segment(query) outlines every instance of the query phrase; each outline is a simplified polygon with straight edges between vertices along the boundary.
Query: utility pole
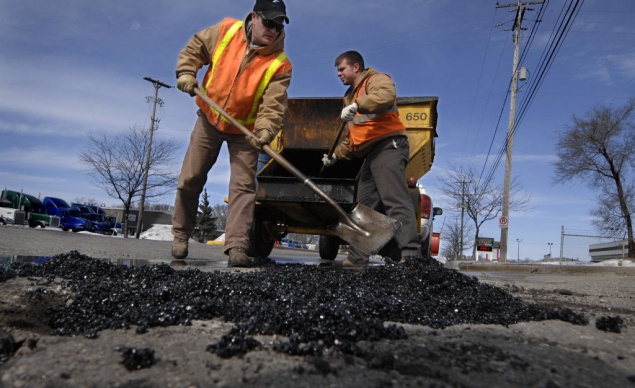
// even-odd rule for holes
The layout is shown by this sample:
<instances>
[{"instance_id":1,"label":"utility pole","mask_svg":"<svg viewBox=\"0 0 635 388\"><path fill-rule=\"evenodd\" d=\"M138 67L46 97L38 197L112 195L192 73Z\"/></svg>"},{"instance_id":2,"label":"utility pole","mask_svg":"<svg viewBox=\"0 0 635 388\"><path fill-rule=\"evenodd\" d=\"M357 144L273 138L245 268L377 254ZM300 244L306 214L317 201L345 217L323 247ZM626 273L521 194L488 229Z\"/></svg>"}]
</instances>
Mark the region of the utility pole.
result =
<instances>
[{"instance_id":1,"label":"utility pole","mask_svg":"<svg viewBox=\"0 0 635 388\"><path fill-rule=\"evenodd\" d=\"M522 22L525 10L528 5L537 4L542 4L545 0L530 2L524 2L517 0L516 3L501 5L496 5L496 8L511 7L515 7L516 15L513 27L514 33L514 44L513 75L511 89L510 111L506 151L506 165L504 181L504 186L502 210L502 216L509 218L509 200L511 180L512 153L513 149L513 139L515 130L514 125L515 118L516 100L518 85L518 75L519 47ZM507 262L507 257L509 222L506 228L501 228L500 251L501 255L500 258L502 262Z\"/></svg>"},{"instance_id":2,"label":"utility pole","mask_svg":"<svg viewBox=\"0 0 635 388\"><path fill-rule=\"evenodd\" d=\"M561 233L560 246L559 265L562 265L562 261L564 246L564 240L565 230L563 225L561 225Z\"/></svg>"},{"instance_id":3,"label":"utility pole","mask_svg":"<svg viewBox=\"0 0 635 388\"><path fill-rule=\"evenodd\" d=\"M158 98L158 91L160 87L171 88L171 86L148 77L144 77L144 80L152 83L155 89L154 98L146 97L147 102L153 101L153 107L151 117L151 122L145 162L143 183L137 221L135 237L138 239L140 235L143 221L143 216L149 171L150 164L153 133L155 129L155 124L159 120L155 120L156 106L158 104L163 107L163 101Z\"/></svg>"},{"instance_id":4,"label":"utility pole","mask_svg":"<svg viewBox=\"0 0 635 388\"><path fill-rule=\"evenodd\" d=\"M463 259L464 241L464 223L465 203L464 199L465 195L465 184L469 182L466 181L461 181L462 187L461 208L461 225L460 246L460 258L458 259Z\"/></svg>"}]
</instances>

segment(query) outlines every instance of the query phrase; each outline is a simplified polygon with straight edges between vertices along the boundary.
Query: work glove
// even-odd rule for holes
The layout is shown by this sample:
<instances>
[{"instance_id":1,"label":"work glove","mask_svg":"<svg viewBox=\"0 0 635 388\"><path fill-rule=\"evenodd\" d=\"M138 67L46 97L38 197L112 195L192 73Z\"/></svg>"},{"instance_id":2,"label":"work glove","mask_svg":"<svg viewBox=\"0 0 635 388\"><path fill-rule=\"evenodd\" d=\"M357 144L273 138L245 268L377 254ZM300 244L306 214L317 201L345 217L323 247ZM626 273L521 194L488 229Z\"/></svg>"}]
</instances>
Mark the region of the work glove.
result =
<instances>
[{"instance_id":1,"label":"work glove","mask_svg":"<svg viewBox=\"0 0 635 388\"><path fill-rule=\"evenodd\" d=\"M196 77L189 73L182 73L177 80L177 88L182 91L188 94L193 97L195 96L194 88L198 88L198 83Z\"/></svg>"},{"instance_id":2,"label":"work glove","mask_svg":"<svg viewBox=\"0 0 635 388\"><path fill-rule=\"evenodd\" d=\"M354 117L358 110L358 104L354 102L354 103L344 107L341 113L341 119L344 121L349 121L353 120Z\"/></svg>"},{"instance_id":3,"label":"work glove","mask_svg":"<svg viewBox=\"0 0 635 388\"><path fill-rule=\"evenodd\" d=\"M324 155L322 159L324 166L326 167L333 166L331 165L335 164L336 160L337 159L335 154L332 154L331 158L330 156L329 158L328 154L324 154Z\"/></svg>"},{"instance_id":4,"label":"work glove","mask_svg":"<svg viewBox=\"0 0 635 388\"><path fill-rule=\"evenodd\" d=\"M247 136L247 140L252 147L262 152L263 145L268 144L272 141L274 135L271 131L264 129L256 129L253 133L254 136Z\"/></svg>"}]
</instances>

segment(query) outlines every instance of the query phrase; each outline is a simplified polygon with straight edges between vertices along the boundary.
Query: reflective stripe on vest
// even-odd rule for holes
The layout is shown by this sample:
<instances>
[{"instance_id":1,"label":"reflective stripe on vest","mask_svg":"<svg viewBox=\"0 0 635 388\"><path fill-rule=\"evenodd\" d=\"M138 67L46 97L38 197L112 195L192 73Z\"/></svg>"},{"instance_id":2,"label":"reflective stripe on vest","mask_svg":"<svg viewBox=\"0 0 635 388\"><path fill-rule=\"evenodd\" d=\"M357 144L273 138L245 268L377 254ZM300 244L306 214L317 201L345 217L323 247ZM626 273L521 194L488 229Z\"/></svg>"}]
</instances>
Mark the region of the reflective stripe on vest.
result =
<instances>
[{"instance_id":1,"label":"reflective stripe on vest","mask_svg":"<svg viewBox=\"0 0 635 388\"><path fill-rule=\"evenodd\" d=\"M352 122L353 124L357 124L365 122L373 119L382 114L389 113L398 112L398 107L394 104L392 107L383 113L377 114L363 114L357 115L353 118Z\"/></svg>"},{"instance_id":2,"label":"reflective stripe on vest","mask_svg":"<svg viewBox=\"0 0 635 388\"><path fill-rule=\"evenodd\" d=\"M392 106L384 112L375 114L364 114L357 112L353 119L349 124L349 138L352 150L355 151L358 146L374 139L387 135L391 132L405 130L405 127L399 118L399 112L395 99ZM367 90L367 82L373 75L372 75L362 82L363 83L355 93L355 98L368 95Z\"/></svg>"},{"instance_id":3,"label":"reflective stripe on vest","mask_svg":"<svg viewBox=\"0 0 635 388\"><path fill-rule=\"evenodd\" d=\"M212 67L210 70L210 75L207 82L203 88L202 93L207 96L207 89L211 84L218 60L225 49L231 40L243 25L243 21L236 21L232 26L226 33L218 45L216 49L212 58ZM213 107L209 106L211 110L223 120L229 123L229 121L224 117Z\"/></svg>"},{"instance_id":4,"label":"reflective stripe on vest","mask_svg":"<svg viewBox=\"0 0 635 388\"><path fill-rule=\"evenodd\" d=\"M352 125L366 122L375 118L382 114L398 112L398 108L395 101L394 105L383 113L373 114L362 114L360 113L356 114L352 121ZM364 82L364 85L360 89L356 97L364 96L368 94L366 89L367 83L370 78L369 76Z\"/></svg>"},{"instance_id":5,"label":"reflective stripe on vest","mask_svg":"<svg viewBox=\"0 0 635 388\"><path fill-rule=\"evenodd\" d=\"M242 27L243 23L242 21L237 21L227 32L224 36L220 43L217 47L214 53L212 61L212 67L211 71L210 76L206 85L205 86L205 91L209 86L213 77L215 71L217 62L223 52L231 40L235 35L240 28Z\"/></svg>"},{"instance_id":6,"label":"reflective stripe on vest","mask_svg":"<svg viewBox=\"0 0 635 388\"><path fill-rule=\"evenodd\" d=\"M260 101L271 79L286 59L287 59L286 52L281 52L276 58L269 66L257 90L252 106L252 108L246 120L245 119L245 124L255 124L257 111L259 106Z\"/></svg>"},{"instance_id":7,"label":"reflective stripe on vest","mask_svg":"<svg viewBox=\"0 0 635 388\"><path fill-rule=\"evenodd\" d=\"M247 125L255 124L257 112L261 99L270 81L280 67L287 58L286 54L283 50L272 62L267 69L267 70L256 91L250 112L246 119L235 118L240 124ZM243 21L236 21L223 37L214 52L212 66L208 80L202 93L207 95L207 88L211 85L218 60L230 42L243 25ZM225 122L230 123L228 119L223 116L215 109L211 106L208 107Z\"/></svg>"}]
</instances>

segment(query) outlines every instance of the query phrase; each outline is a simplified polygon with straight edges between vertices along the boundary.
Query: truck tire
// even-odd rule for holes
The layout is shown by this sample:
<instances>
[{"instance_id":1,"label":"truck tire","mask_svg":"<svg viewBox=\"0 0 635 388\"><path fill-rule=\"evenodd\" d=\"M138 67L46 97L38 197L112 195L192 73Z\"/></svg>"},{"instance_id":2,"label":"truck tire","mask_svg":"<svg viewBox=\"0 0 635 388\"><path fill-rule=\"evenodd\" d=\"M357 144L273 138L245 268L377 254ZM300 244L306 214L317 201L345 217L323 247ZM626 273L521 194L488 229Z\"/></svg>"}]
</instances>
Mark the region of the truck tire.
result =
<instances>
[{"instance_id":1,"label":"truck tire","mask_svg":"<svg viewBox=\"0 0 635 388\"><path fill-rule=\"evenodd\" d=\"M327 260L332 261L336 259L338 253L341 240L337 237L331 236L326 236L322 235L319 239L319 252L321 260Z\"/></svg>"},{"instance_id":2,"label":"truck tire","mask_svg":"<svg viewBox=\"0 0 635 388\"><path fill-rule=\"evenodd\" d=\"M256 212L254 218L252 226L249 233L250 239L250 245L247 251L247 254L252 257L268 258L271 253L275 242L272 238L266 226L267 222L262 215Z\"/></svg>"}]
</instances>

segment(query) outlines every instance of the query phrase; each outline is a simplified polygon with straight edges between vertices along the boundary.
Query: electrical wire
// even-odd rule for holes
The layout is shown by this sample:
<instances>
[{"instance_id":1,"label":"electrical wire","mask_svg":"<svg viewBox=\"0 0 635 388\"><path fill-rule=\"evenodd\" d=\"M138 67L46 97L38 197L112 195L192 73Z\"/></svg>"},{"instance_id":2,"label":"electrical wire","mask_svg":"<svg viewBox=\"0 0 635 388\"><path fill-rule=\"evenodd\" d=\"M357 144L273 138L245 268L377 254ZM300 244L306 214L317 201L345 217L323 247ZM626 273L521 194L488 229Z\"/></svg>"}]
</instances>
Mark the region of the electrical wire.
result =
<instances>
[{"instance_id":1,"label":"electrical wire","mask_svg":"<svg viewBox=\"0 0 635 388\"><path fill-rule=\"evenodd\" d=\"M573 23L579 12L584 0L576 0L562 6L560 14L558 28L553 30L550 37L548 45L544 49L537 72L537 77L530 83L528 92L526 97L522 99L519 115L515 117L512 127L505 139L487 176L484 181L486 184L480 185L491 151L491 146L479 180L480 187L486 187L492 179L497 169L503 154L505 154L509 143L523 119L545 77L567 36ZM539 13L539 17L532 28L528 42L519 61L518 69L528 53L535 36L538 30L538 23L546 10L547 6L543 4ZM510 92L510 87L503 103L503 108L506 104ZM497 124L495 134L500 124L502 113Z\"/></svg>"}]
</instances>

